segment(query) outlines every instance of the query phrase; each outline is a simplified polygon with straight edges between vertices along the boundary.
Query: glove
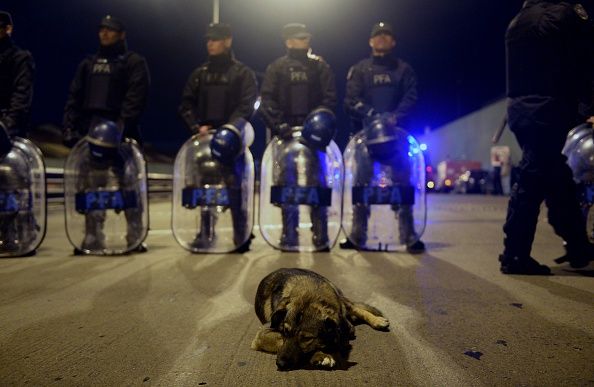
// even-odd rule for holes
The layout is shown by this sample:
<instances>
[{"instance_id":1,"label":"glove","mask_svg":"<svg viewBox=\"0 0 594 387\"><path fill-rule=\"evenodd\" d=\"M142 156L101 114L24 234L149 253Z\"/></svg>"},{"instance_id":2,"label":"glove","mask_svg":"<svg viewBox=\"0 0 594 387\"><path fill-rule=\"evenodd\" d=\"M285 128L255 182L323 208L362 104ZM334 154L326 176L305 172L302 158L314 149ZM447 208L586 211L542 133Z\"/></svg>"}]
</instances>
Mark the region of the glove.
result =
<instances>
[{"instance_id":1,"label":"glove","mask_svg":"<svg viewBox=\"0 0 594 387\"><path fill-rule=\"evenodd\" d=\"M398 125L397 124L397 117L395 113L391 112L386 112L381 114L381 119L389 125L394 126Z\"/></svg>"},{"instance_id":2,"label":"glove","mask_svg":"<svg viewBox=\"0 0 594 387\"><path fill-rule=\"evenodd\" d=\"M287 123L282 123L276 126L276 134L282 138L285 138L290 136L292 132L292 130L291 126Z\"/></svg>"},{"instance_id":3,"label":"glove","mask_svg":"<svg viewBox=\"0 0 594 387\"><path fill-rule=\"evenodd\" d=\"M63 143L66 147L71 148L80 140L80 135L76 132L70 128L65 128L63 134Z\"/></svg>"}]
</instances>

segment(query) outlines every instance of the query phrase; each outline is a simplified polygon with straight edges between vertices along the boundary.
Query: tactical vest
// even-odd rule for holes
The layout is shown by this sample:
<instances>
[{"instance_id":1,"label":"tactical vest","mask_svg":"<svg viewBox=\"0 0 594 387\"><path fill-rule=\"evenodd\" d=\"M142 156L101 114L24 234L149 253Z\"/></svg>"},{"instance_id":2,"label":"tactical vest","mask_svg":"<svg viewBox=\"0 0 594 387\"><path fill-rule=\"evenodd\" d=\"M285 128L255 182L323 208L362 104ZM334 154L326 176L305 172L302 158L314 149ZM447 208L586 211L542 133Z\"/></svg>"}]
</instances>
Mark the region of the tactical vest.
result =
<instances>
[{"instance_id":1,"label":"tactical vest","mask_svg":"<svg viewBox=\"0 0 594 387\"><path fill-rule=\"evenodd\" d=\"M285 75L287 78L288 86L286 91L287 99L287 110L285 113L287 117L303 117L307 115L311 109L311 92L310 88L315 80L315 76L311 70L310 72L307 65L297 61L292 61L294 62L285 68Z\"/></svg>"},{"instance_id":2,"label":"tactical vest","mask_svg":"<svg viewBox=\"0 0 594 387\"><path fill-rule=\"evenodd\" d=\"M200 94L198 111L200 116L207 122L216 125L225 123L228 118L231 89L231 67L226 71L209 71L206 65L200 75Z\"/></svg>"},{"instance_id":3,"label":"tactical vest","mask_svg":"<svg viewBox=\"0 0 594 387\"><path fill-rule=\"evenodd\" d=\"M125 96L128 82L126 68L126 62L130 54L128 53L112 58L108 58L97 56L92 57L91 64L87 74L86 85L83 105L83 109L93 111L105 111L115 113L119 112Z\"/></svg>"},{"instance_id":4,"label":"tactical vest","mask_svg":"<svg viewBox=\"0 0 594 387\"><path fill-rule=\"evenodd\" d=\"M365 74L364 78L366 94L366 102L372 106L377 112L381 113L394 110L398 105L400 98L398 86L401 80L402 76L400 69L401 66L393 68L387 68L384 66L370 65Z\"/></svg>"}]
</instances>

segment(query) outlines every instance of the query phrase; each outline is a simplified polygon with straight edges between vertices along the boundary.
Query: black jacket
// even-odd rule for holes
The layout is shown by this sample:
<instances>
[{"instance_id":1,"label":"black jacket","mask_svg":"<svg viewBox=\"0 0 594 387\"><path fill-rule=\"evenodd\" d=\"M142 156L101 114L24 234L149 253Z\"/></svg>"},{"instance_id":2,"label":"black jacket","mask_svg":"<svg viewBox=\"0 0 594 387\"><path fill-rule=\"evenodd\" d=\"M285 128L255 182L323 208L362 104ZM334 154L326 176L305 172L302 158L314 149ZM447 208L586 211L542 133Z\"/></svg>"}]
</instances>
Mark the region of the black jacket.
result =
<instances>
[{"instance_id":1,"label":"black jacket","mask_svg":"<svg viewBox=\"0 0 594 387\"><path fill-rule=\"evenodd\" d=\"M267 67L261 89L261 106L259 111L262 115L267 126L275 135L280 124L286 123L292 126L301 126L306 115L302 114L291 115L290 111L292 102L291 98L292 74L305 73L301 78L307 85L307 94L293 97L303 99L308 112L319 107L324 107L334 111L336 104L336 88L334 75L328 64L320 57L303 52L294 52L290 50L288 54L274 61Z\"/></svg>"},{"instance_id":2,"label":"black jacket","mask_svg":"<svg viewBox=\"0 0 594 387\"><path fill-rule=\"evenodd\" d=\"M209 125L216 127L232 122L239 118L250 119L254 109L254 105L257 99L257 84L254 72L244 64L234 59L232 55L225 54L220 56L209 58L209 61L194 70L187 81L182 94L182 100L178 110L179 114L189 130L195 132L194 126Z\"/></svg>"},{"instance_id":3,"label":"black jacket","mask_svg":"<svg viewBox=\"0 0 594 387\"><path fill-rule=\"evenodd\" d=\"M146 60L138 54L128 50L123 42L110 47L101 48L97 54L85 58L79 65L70 86L69 93L65 107L63 123L66 138L71 137L81 137L87 134L89 125L93 117L97 116L117 122L123 128L123 136L140 140L140 135L138 127L140 117L146 106L150 83L150 76ZM90 77L96 73L95 65L102 61L108 61L112 65L113 77L109 86L104 86L110 89L107 103L113 106L101 108L95 108L88 101L93 96L103 92L102 87L94 87Z\"/></svg>"},{"instance_id":4,"label":"black jacket","mask_svg":"<svg viewBox=\"0 0 594 387\"><path fill-rule=\"evenodd\" d=\"M558 127L563 130L568 130L582 119L579 113L580 102L591 105L593 92L592 84L594 67L594 36L591 19L580 5L567 2L528 0L510 24L506 33L508 113L509 122L512 130L528 127Z\"/></svg>"},{"instance_id":5,"label":"black jacket","mask_svg":"<svg viewBox=\"0 0 594 387\"><path fill-rule=\"evenodd\" d=\"M417 81L415 72L409 64L397 58L387 55L385 56L374 56L362 60L350 68L347 77L346 93L344 103L345 108L351 117L356 129L360 129L361 122L365 117L375 113L394 113L399 126L406 127L408 117L417 100Z\"/></svg>"},{"instance_id":6,"label":"black jacket","mask_svg":"<svg viewBox=\"0 0 594 387\"><path fill-rule=\"evenodd\" d=\"M28 128L33 91L33 81L35 65L31 53L16 46L9 37L0 41L0 125L4 126L11 137L15 135L25 136Z\"/></svg>"}]
</instances>

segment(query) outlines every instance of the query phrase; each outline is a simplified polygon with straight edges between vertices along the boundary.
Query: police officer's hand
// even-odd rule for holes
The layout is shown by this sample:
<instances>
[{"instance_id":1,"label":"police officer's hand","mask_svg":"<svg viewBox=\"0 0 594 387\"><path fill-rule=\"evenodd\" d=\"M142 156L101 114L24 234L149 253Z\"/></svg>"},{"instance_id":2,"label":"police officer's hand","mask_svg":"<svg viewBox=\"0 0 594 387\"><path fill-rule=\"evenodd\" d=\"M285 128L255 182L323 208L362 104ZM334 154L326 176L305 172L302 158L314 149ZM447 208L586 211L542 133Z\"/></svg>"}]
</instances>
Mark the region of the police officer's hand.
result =
<instances>
[{"instance_id":1,"label":"police officer's hand","mask_svg":"<svg viewBox=\"0 0 594 387\"><path fill-rule=\"evenodd\" d=\"M594 126L594 116L589 117L586 121L588 123L592 126Z\"/></svg>"},{"instance_id":2,"label":"police officer's hand","mask_svg":"<svg viewBox=\"0 0 594 387\"><path fill-rule=\"evenodd\" d=\"M200 134L202 136L207 134L208 132L212 127L211 125L201 125L203 126L199 126L198 130L198 134Z\"/></svg>"},{"instance_id":3,"label":"police officer's hand","mask_svg":"<svg viewBox=\"0 0 594 387\"><path fill-rule=\"evenodd\" d=\"M276 133L282 138L286 137L291 134L292 130L291 126L287 123L282 123L276 126Z\"/></svg>"},{"instance_id":4,"label":"police officer's hand","mask_svg":"<svg viewBox=\"0 0 594 387\"><path fill-rule=\"evenodd\" d=\"M66 147L71 148L80 140L79 136L71 129L69 128L65 128L64 130L63 139L63 143Z\"/></svg>"},{"instance_id":5,"label":"police officer's hand","mask_svg":"<svg viewBox=\"0 0 594 387\"><path fill-rule=\"evenodd\" d=\"M388 124L392 126L396 126L397 122L397 119L396 114L389 112L384 112L386 113L382 113L381 118Z\"/></svg>"}]
</instances>

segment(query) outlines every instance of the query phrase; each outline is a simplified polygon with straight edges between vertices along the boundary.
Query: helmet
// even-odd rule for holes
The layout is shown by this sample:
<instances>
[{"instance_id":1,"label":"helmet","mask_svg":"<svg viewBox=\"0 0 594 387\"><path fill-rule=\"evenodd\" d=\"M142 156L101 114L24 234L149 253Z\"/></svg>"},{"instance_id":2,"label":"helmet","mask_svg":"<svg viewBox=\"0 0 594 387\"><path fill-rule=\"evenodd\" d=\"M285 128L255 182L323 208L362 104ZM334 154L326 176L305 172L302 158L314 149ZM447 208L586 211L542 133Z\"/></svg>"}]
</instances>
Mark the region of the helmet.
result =
<instances>
[{"instance_id":1,"label":"helmet","mask_svg":"<svg viewBox=\"0 0 594 387\"><path fill-rule=\"evenodd\" d=\"M590 133L582 137L567 155L568 159L568 164L572 170L574 179L579 182L590 183L594 182L594 134L591 130Z\"/></svg>"},{"instance_id":2,"label":"helmet","mask_svg":"<svg viewBox=\"0 0 594 387\"><path fill-rule=\"evenodd\" d=\"M99 160L103 160L112 159L115 155L122 139L122 134L117 125L117 124L112 121L103 121L90 129L89 132L85 138L89 145L90 152L93 157Z\"/></svg>"},{"instance_id":3,"label":"helmet","mask_svg":"<svg viewBox=\"0 0 594 387\"><path fill-rule=\"evenodd\" d=\"M0 159L2 159L9 153L12 148L12 142L10 137L8 133L2 124L0 122Z\"/></svg>"},{"instance_id":4,"label":"helmet","mask_svg":"<svg viewBox=\"0 0 594 387\"><path fill-rule=\"evenodd\" d=\"M371 157L377 160L387 160L393 157L400 143L404 137L404 132L400 129L393 125L388 124L384 119L378 118L366 125L365 129L366 139L365 143Z\"/></svg>"},{"instance_id":5,"label":"helmet","mask_svg":"<svg viewBox=\"0 0 594 387\"><path fill-rule=\"evenodd\" d=\"M336 130L336 118L333 112L326 108L317 108L308 114L304 121L302 135L307 144L316 148L323 149L331 142L334 137Z\"/></svg>"},{"instance_id":6,"label":"helmet","mask_svg":"<svg viewBox=\"0 0 594 387\"><path fill-rule=\"evenodd\" d=\"M233 123L228 123L217 129L210 142L210 147L213 158L223 163L231 164L237 157L243 153L244 143L243 145L242 133L243 129L247 122L243 118Z\"/></svg>"}]
</instances>

